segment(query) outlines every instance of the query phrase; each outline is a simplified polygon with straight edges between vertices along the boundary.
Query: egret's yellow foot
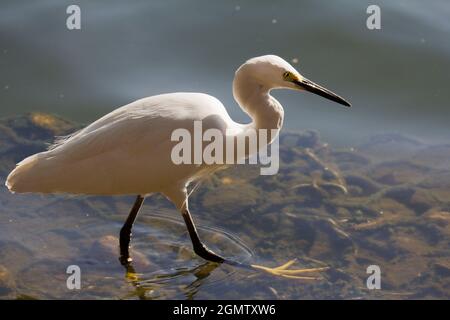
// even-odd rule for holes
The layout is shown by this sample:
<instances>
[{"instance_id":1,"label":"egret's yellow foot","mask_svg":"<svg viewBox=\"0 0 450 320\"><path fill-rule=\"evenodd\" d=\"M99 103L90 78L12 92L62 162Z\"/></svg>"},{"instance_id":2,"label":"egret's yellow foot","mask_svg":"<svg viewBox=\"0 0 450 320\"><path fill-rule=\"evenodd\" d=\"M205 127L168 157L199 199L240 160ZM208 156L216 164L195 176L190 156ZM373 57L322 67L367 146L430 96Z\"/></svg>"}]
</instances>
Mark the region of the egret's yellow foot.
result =
<instances>
[{"instance_id":1,"label":"egret's yellow foot","mask_svg":"<svg viewBox=\"0 0 450 320\"><path fill-rule=\"evenodd\" d=\"M282 265L278 267L273 268L257 265L250 265L255 269L263 271L273 275L279 276L287 278L297 279L310 280L315 280L322 279L321 277L305 276L300 276L300 274L308 273L321 272L330 268L328 267L309 268L305 269L287 269L296 262L296 259L293 259Z\"/></svg>"},{"instance_id":2,"label":"egret's yellow foot","mask_svg":"<svg viewBox=\"0 0 450 320\"><path fill-rule=\"evenodd\" d=\"M135 272L127 272L126 275L126 279L130 281L138 281L139 279L139 275L141 275Z\"/></svg>"}]
</instances>

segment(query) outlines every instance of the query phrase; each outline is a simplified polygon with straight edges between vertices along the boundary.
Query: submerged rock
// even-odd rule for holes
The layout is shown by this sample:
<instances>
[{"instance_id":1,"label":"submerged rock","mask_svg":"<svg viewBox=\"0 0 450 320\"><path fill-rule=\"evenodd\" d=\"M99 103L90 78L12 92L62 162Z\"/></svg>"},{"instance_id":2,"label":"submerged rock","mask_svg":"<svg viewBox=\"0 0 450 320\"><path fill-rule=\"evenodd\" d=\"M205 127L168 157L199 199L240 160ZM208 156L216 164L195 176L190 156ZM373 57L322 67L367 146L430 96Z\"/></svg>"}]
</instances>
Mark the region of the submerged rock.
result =
<instances>
[{"instance_id":1,"label":"submerged rock","mask_svg":"<svg viewBox=\"0 0 450 320\"><path fill-rule=\"evenodd\" d=\"M369 174L374 180L383 184L390 185L398 185L408 183L415 183L419 182L424 179L431 169L427 167L415 164L408 161L396 161L394 162L385 162L375 166L369 173Z\"/></svg>"},{"instance_id":2,"label":"submerged rock","mask_svg":"<svg viewBox=\"0 0 450 320\"><path fill-rule=\"evenodd\" d=\"M379 191L380 187L370 179L360 175L353 175L351 174L344 177L349 188L350 192L352 195L361 196L369 196Z\"/></svg>"},{"instance_id":3,"label":"submerged rock","mask_svg":"<svg viewBox=\"0 0 450 320\"><path fill-rule=\"evenodd\" d=\"M45 113L33 112L23 116L12 117L0 120L0 124L11 129L17 137L29 140L35 140L46 141L53 140L57 136L65 135L70 133L80 126L57 116Z\"/></svg>"},{"instance_id":4,"label":"submerged rock","mask_svg":"<svg viewBox=\"0 0 450 320\"><path fill-rule=\"evenodd\" d=\"M18 116L0 119L0 173L5 175L13 168L15 164L31 154L45 150L48 146L54 140L56 136L66 135L75 131L80 126L53 115L38 112L34 112L23 116Z\"/></svg>"},{"instance_id":5,"label":"submerged rock","mask_svg":"<svg viewBox=\"0 0 450 320\"><path fill-rule=\"evenodd\" d=\"M120 265L119 260L119 241L118 237L111 235L106 235L97 240L93 243L89 251L88 250L87 258L92 261L93 260L101 264L112 265L116 267ZM148 259L143 253L138 250L131 247L130 250L130 254L133 260L133 266L139 269L143 269L145 268L150 269L153 267L151 263Z\"/></svg>"}]
</instances>

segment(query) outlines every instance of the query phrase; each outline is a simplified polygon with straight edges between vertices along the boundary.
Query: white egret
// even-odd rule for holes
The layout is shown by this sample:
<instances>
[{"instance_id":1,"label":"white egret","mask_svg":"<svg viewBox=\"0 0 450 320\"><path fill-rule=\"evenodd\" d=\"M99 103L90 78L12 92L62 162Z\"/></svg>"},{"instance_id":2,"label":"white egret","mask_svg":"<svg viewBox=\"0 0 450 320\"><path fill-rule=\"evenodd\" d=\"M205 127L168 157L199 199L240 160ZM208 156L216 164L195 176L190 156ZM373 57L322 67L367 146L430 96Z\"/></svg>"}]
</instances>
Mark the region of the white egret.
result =
<instances>
[{"instance_id":1,"label":"white egret","mask_svg":"<svg viewBox=\"0 0 450 320\"><path fill-rule=\"evenodd\" d=\"M11 192L61 193L101 195L137 195L136 201L120 233L121 262L125 264L130 262L129 247L132 226L145 197L153 193L162 193L171 201L181 213L186 225L196 254L209 261L237 265L241 264L224 258L208 249L200 240L188 207L188 185L217 170L224 165L190 164L175 165L171 159L171 152L176 142L170 140L173 130L184 128L192 132L194 121L202 121L204 128L216 128L222 132L231 129L235 132L235 138L249 129L274 129L277 135L282 126L284 112L281 104L269 94L272 89L284 88L311 92L349 107L348 102L332 92L306 79L287 62L274 54L249 59L236 71L233 83L233 96L240 106L253 120L250 124L241 124L233 121L220 101L210 95L199 93L176 93L157 95L141 99L119 108L104 116L83 129L57 142L46 151L32 155L20 162L7 178L6 185ZM248 267L287 277L309 278L297 275L305 272L320 271L324 268L287 270L292 261L278 268L270 268L254 265ZM269 143L276 137L271 135ZM246 158L252 154L246 153Z\"/></svg>"}]
</instances>

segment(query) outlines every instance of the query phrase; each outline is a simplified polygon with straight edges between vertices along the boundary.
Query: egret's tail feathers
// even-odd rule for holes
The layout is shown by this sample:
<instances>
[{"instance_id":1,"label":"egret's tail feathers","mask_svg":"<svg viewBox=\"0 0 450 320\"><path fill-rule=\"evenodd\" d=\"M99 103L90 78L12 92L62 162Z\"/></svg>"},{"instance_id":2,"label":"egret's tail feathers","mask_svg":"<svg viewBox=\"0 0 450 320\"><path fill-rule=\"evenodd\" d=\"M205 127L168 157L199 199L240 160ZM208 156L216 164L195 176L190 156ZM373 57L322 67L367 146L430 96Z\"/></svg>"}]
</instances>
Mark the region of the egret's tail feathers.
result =
<instances>
[{"instance_id":1,"label":"egret's tail feathers","mask_svg":"<svg viewBox=\"0 0 450 320\"><path fill-rule=\"evenodd\" d=\"M46 167L45 162L46 158L40 153L28 157L23 160L16 165L16 167L8 176L5 183L6 187L13 193L39 192L47 192L45 184L45 178L44 176Z\"/></svg>"}]
</instances>

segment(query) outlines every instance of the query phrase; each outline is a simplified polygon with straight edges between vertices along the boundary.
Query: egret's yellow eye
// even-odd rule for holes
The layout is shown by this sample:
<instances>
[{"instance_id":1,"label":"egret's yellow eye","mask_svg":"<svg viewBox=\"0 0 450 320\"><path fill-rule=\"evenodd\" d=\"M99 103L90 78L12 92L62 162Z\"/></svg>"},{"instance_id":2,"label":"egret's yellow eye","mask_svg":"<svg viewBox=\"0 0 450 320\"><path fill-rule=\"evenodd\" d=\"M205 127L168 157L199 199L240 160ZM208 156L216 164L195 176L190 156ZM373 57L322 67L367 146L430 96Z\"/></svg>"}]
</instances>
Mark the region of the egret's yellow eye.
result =
<instances>
[{"instance_id":1,"label":"egret's yellow eye","mask_svg":"<svg viewBox=\"0 0 450 320\"><path fill-rule=\"evenodd\" d=\"M283 77L285 80L289 80L293 77L292 76L291 72L287 71L283 73Z\"/></svg>"},{"instance_id":2,"label":"egret's yellow eye","mask_svg":"<svg viewBox=\"0 0 450 320\"><path fill-rule=\"evenodd\" d=\"M292 81L297 80L297 76L293 73L289 71L287 71L283 73L283 78L285 81L294 82Z\"/></svg>"}]
</instances>

